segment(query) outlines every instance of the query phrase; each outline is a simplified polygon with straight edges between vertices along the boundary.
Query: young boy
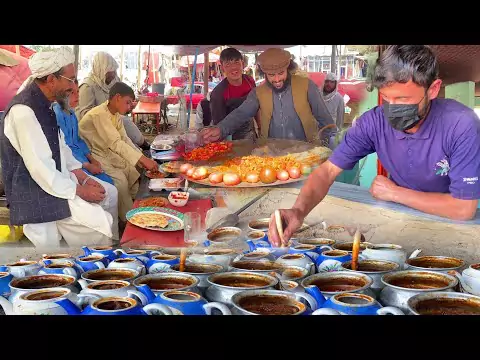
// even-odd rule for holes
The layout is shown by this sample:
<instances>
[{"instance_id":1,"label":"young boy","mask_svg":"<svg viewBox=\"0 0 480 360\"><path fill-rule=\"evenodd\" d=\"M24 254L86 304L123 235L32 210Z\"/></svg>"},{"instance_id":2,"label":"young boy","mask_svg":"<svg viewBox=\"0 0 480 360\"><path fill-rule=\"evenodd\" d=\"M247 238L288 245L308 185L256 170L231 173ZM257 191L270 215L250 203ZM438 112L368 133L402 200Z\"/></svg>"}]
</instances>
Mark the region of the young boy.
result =
<instances>
[{"instance_id":1,"label":"young boy","mask_svg":"<svg viewBox=\"0 0 480 360\"><path fill-rule=\"evenodd\" d=\"M79 124L80 134L91 150L93 158L99 161L106 173L111 176L118 191L119 216L122 221L126 221L126 214L133 206L133 200L138 190L140 174L135 167L137 165L152 171L158 171L158 164L153 160L146 157L136 147L127 135L121 117L130 109L135 98L134 92L129 86L122 82L116 82L110 90L108 101L92 109L81 119Z\"/></svg>"}]
</instances>

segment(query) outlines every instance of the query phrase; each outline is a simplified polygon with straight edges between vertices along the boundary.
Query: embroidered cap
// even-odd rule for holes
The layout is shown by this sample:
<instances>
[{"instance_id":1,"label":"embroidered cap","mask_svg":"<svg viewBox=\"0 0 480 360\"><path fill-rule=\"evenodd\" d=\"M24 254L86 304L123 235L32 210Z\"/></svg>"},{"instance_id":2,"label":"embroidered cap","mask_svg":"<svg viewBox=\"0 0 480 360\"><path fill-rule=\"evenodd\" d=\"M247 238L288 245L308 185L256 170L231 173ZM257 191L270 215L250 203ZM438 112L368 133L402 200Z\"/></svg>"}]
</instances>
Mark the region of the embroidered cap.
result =
<instances>
[{"instance_id":1,"label":"embroidered cap","mask_svg":"<svg viewBox=\"0 0 480 360\"><path fill-rule=\"evenodd\" d=\"M273 71L277 71L282 69L286 69L289 65L291 60L291 56L290 52L282 49L276 48L271 48L266 50L258 56L258 64L263 72Z\"/></svg>"}]
</instances>

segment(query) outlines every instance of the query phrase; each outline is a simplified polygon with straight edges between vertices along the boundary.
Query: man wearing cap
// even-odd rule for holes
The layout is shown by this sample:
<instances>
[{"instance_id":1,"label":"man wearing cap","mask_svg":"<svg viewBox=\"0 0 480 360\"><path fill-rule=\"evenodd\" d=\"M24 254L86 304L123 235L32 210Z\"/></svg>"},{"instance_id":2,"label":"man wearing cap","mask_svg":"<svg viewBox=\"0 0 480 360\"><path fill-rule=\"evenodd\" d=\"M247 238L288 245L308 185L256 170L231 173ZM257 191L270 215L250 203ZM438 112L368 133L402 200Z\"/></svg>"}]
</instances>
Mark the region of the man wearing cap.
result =
<instances>
[{"instance_id":1,"label":"man wearing cap","mask_svg":"<svg viewBox=\"0 0 480 360\"><path fill-rule=\"evenodd\" d=\"M328 73L324 82L323 91L323 98L328 109L336 125L338 130L342 130L344 123L344 116L345 108L344 99L338 91L338 83L336 74L332 73Z\"/></svg>"},{"instance_id":2,"label":"man wearing cap","mask_svg":"<svg viewBox=\"0 0 480 360\"><path fill-rule=\"evenodd\" d=\"M6 196L12 225L23 225L24 233L35 246L59 246L62 236L69 246L104 244L111 243L113 218L106 208L116 213L117 203L117 192L114 186L95 180L82 171L82 164L75 159L65 142L64 135L58 127L55 113L52 107L56 100L64 99L71 93L76 77L73 52L66 46L55 50L36 53L29 61L31 74L18 90L17 94L6 107L4 116L0 121L0 148Z\"/></svg>"},{"instance_id":3,"label":"man wearing cap","mask_svg":"<svg viewBox=\"0 0 480 360\"><path fill-rule=\"evenodd\" d=\"M452 99L437 98L443 81L439 78L439 68L437 59L433 51L426 45L391 45L381 56L375 65L373 82L383 99L383 106L378 106L364 113L347 132L345 137L327 161L314 170L307 180L292 208L279 210L285 226L283 237L285 243L299 227L305 218L327 194L336 177L344 170L351 170L358 161L371 153L376 152L380 161L389 173L389 178L378 174L370 189L372 196L379 200L401 204L425 213L451 219L465 221L475 217L480 196L480 120L472 109ZM272 215L269 230L269 240L278 246L280 238Z\"/></svg>"},{"instance_id":4,"label":"man wearing cap","mask_svg":"<svg viewBox=\"0 0 480 360\"><path fill-rule=\"evenodd\" d=\"M333 120L316 85L308 78L293 74L297 66L291 59L291 55L288 51L276 48L272 48L263 52L258 58L258 63L261 70L265 75L267 81L250 92L244 102L215 127L209 128L202 131L203 139L206 143L220 140L234 133L246 123L260 111L260 138L270 138L298 140L311 142L317 140L319 129L329 124L333 124Z\"/></svg>"}]
</instances>

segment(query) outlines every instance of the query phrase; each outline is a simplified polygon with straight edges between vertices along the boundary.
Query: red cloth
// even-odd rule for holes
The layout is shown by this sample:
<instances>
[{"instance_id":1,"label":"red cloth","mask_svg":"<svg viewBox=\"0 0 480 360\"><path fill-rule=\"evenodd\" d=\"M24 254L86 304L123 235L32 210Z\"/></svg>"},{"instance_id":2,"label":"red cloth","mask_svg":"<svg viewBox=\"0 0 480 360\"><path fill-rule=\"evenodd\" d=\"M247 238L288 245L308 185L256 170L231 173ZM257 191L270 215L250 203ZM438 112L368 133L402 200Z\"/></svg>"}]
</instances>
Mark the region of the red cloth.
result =
<instances>
[{"instance_id":1,"label":"red cloth","mask_svg":"<svg viewBox=\"0 0 480 360\"><path fill-rule=\"evenodd\" d=\"M164 232L145 229L136 226L129 223L128 222L120 243L122 245L127 245L127 247L133 245L145 245L145 244L162 246L167 247L179 247L184 246L184 231ZM197 212L200 214L204 227L205 225L205 219L207 211L212 208L211 199L202 199L200 200L191 200L183 207L175 207L169 204L168 203L165 207L176 210L182 213L191 212ZM134 202L133 208L138 208L139 199Z\"/></svg>"},{"instance_id":2,"label":"red cloth","mask_svg":"<svg viewBox=\"0 0 480 360\"><path fill-rule=\"evenodd\" d=\"M31 55L37 52L20 44L20 56L27 59L31 57ZM15 54L16 54L16 45L0 45L0 48L4 49Z\"/></svg>"},{"instance_id":3,"label":"red cloth","mask_svg":"<svg viewBox=\"0 0 480 360\"><path fill-rule=\"evenodd\" d=\"M356 80L340 79L338 83L338 91L343 97L346 93L350 98L350 102L359 102L363 100L366 96L366 82L362 80ZM327 74L319 72L308 72L308 76L321 90L323 87L324 81Z\"/></svg>"},{"instance_id":4,"label":"red cloth","mask_svg":"<svg viewBox=\"0 0 480 360\"><path fill-rule=\"evenodd\" d=\"M10 67L8 66L0 65L0 111L3 111L11 100L15 95L17 91L22 84L31 74L27 59L15 54L16 53L10 53L11 57L18 61L20 63L18 65Z\"/></svg>"},{"instance_id":5,"label":"red cloth","mask_svg":"<svg viewBox=\"0 0 480 360\"><path fill-rule=\"evenodd\" d=\"M226 101L233 98L241 98L248 95L248 94L255 86L255 82L252 77L246 75L243 79L242 84L239 86L235 86L228 83L227 87L225 90L223 95L225 100Z\"/></svg>"}]
</instances>

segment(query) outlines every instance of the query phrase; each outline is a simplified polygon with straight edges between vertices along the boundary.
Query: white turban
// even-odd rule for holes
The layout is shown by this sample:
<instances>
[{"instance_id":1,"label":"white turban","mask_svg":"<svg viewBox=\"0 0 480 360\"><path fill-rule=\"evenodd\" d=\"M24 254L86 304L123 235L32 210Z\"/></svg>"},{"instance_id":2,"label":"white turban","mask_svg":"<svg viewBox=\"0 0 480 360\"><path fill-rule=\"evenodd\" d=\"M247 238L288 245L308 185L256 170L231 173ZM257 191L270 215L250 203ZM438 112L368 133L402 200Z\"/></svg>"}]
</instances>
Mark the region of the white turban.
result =
<instances>
[{"instance_id":1,"label":"white turban","mask_svg":"<svg viewBox=\"0 0 480 360\"><path fill-rule=\"evenodd\" d=\"M17 94L36 79L44 77L54 73L58 71L65 66L75 63L75 57L73 51L69 47L63 46L57 49L49 51L43 51L36 53L29 59L28 64L32 73L18 89Z\"/></svg>"},{"instance_id":2,"label":"white turban","mask_svg":"<svg viewBox=\"0 0 480 360\"><path fill-rule=\"evenodd\" d=\"M331 72L327 74L326 79L326 80L333 81L337 81L337 77L335 73Z\"/></svg>"},{"instance_id":3,"label":"white turban","mask_svg":"<svg viewBox=\"0 0 480 360\"><path fill-rule=\"evenodd\" d=\"M116 71L119 67L116 61L109 53L103 52L98 52L93 59L92 65L92 69L88 77L96 84L101 88L107 93L108 93L111 87L116 82L120 80L118 78L114 79L108 86L105 82L105 77L108 72Z\"/></svg>"}]
</instances>

